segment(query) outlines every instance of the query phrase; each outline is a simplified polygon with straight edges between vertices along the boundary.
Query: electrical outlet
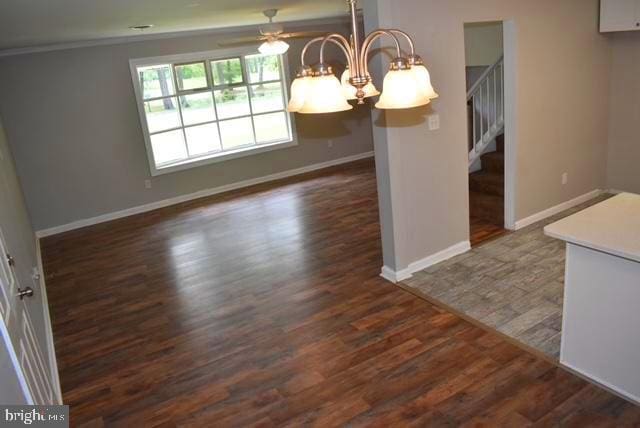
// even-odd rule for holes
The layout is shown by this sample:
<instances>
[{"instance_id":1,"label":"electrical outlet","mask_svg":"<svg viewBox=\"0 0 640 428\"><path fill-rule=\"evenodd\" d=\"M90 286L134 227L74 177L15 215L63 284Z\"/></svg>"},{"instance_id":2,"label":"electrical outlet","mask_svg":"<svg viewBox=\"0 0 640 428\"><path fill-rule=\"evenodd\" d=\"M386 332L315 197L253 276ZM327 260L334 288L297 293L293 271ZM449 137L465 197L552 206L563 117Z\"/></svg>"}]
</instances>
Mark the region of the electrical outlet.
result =
<instances>
[{"instance_id":1,"label":"electrical outlet","mask_svg":"<svg viewBox=\"0 0 640 428\"><path fill-rule=\"evenodd\" d=\"M562 174L562 185L566 185L568 182L568 173L566 172Z\"/></svg>"},{"instance_id":2,"label":"electrical outlet","mask_svg":"<svg viewBox=\"0 0 640 428\"><path fill-rule=\"evenodd\" d=\"M144 184L146 189L150 189L152 188L152 184L151 180L147 179L148 180L145 180Z\"/></svg>"},{"instance_id":3,"label":"electrical outlet","mask_svg":"<svg viewBox=\"0 0 640 428\"><path fill-rule=\"evenodd\" d=\"M327 144L329 148L333 147L333 139L332 141L331 139L327 141Z\"/></svg>"},{"instance_id":4,"label":"electrical outlet","mask_svg":"<svg viewBox=\"0 0 640 428\"><path fill-rule=\"evenodd\" d=\"M434 115L430 115L428 118L428 126L430 131L436 130L440 128L440 120L439 115L435 114Z\"/></svg>"}]
</instances>

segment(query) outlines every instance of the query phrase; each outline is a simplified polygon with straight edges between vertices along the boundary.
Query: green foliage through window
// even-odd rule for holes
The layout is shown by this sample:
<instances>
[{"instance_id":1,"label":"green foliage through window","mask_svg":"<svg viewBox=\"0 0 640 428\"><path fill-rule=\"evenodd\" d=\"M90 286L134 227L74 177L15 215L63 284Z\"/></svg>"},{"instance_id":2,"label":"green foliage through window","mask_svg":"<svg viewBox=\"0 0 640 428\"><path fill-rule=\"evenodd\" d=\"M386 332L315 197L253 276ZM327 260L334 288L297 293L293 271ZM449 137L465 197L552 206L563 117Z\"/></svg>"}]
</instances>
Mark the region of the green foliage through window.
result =
<instances>
[{"instance_id":1,"label":"green foliage through window","mask_svg":"<svg viewBox=\"0 0 640 428\"><path fill-rule=\"evenodd\" d=\"M211 68L214 86L231 85L243 82L243 78L241 62L240 58L228 59L215 61L211 61Z\"/></svg>"},{"instance_id":2,"label":"green foliage through window","mask_svg":"<svg viewBox=\"0 0 640 428\"><path fill-rule=\"evenodd\" d=\"M276 55L251 54L242 56L220 59L186 57L184 61L180 61L141 66L136 69L140 111L145 119L145 134L148 146L152 152L156 169L223 153L261 145L288 142L292 141L290 116L286 111L285 87L281 57Z\"/></svg>"}]
</instances>

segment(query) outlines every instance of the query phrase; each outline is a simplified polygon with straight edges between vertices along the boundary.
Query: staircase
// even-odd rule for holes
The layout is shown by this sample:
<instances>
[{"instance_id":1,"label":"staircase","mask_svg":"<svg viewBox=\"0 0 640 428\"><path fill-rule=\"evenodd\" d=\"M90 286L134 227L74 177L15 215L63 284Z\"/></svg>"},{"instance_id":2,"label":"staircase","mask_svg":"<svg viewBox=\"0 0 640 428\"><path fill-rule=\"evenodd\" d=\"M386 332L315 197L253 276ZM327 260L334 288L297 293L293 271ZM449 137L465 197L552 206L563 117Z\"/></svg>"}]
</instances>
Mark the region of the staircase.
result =
<instances>
[{"instance_id":1,"label":"staircase","mask_svg":"<svg viewBox=\"0 0 640 428\"><path fill-rule=\"evenodd\" d=\"M469 174L469 190L470 214L472 218L481 219L487 222L500 226L504 225L504 134L501 134L496 137L496 151L482 154L480 160L482 164L482 170Z\"/></svg>"},{"instance_id":2,"label":"staircase","mask_svg":"<svg viewBox=\"0 0 640 428\"><path fill-rule=\"evenodd\" d=\"M469 114L469 190L470 214L472 222L488 223L500 227L504 225L504 94L504 62L502 57L491 66L487 68L470 88L467 94L467 102Z\"/></svg>"},{"instance_id":3,"label":"staircase","mask_svg":"<svg viewBox=\"0 0 640 428\"><path fill-rule=\"evenodd\" d=\"M498 135L502 134L504 129L504 61L502 56L480 76L467 93L467 102L469 114L469 165L470 171L482 155L492 149L492 144Z\"/></svg>"}]
</instances>

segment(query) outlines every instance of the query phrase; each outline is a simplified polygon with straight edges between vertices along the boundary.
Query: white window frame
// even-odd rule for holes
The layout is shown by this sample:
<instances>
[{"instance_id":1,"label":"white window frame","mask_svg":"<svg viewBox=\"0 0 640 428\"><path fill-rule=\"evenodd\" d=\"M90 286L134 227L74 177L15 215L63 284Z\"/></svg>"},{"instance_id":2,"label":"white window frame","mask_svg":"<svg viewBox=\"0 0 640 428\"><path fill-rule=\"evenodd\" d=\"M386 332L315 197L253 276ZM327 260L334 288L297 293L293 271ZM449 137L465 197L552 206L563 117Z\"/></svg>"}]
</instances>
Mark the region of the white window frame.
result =
<instances>
[{"instance_id":1,"label":"white window frame","mask_svg":"<svg viewBox=\"0 0 640 428\"><path fill-rule=\"evenodd\" d=\"M252 85L248 79L244 58L248 55L260 54L255 48L235 48L155 57L130 59L130 68L138 112L145 143L151 175L156 176L238 158L290 147L297 146L298 142L294 115L286 111L286 104L289 96L290 78L288 59L286 54L280 55L281 63L280 71L284 102L284 110L289 119L288 122L290 139L285 140L242 147L234 150L207 154L200 157L187 159L158 167L155 161L144 106L144 100L137 69L141 67L169 64L173 67L180 64L195 62L204 62L207 69L207 78L210 79L210 61L222 60L241 57L243 74L243 83L238 87L246 87L250 97L250 89ZM174 97L179 98L178 88L174 87ZM249 115L242 117L251 117L258 116L263 113L254 115L252 111ZM215 122L219 122L220 118L216 117ZM208 88L213 92L214 86ZM174 86L177 84L174 77ZM251 102L249 98L249 104L251 109ZM185 129L183 125L179 129Z\"/></svg>"}]
</instances>

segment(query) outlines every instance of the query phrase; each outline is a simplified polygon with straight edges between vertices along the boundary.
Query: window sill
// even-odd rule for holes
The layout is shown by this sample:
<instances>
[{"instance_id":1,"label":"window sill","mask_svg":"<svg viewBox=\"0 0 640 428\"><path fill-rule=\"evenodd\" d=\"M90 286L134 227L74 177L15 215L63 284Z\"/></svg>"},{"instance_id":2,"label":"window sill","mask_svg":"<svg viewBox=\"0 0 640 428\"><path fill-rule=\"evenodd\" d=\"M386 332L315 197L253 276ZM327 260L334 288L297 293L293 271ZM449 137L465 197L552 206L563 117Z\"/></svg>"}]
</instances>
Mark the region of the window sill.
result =
<instances>
[{"instance_id":1,"label":"window sill","mask_svg":"<svg viewBox=\"0 0 640 428\"><path fill-rule=\"evenodd\" d=\"M197 158L174 163L158 167L152 166L151 171L151 176L157 176L193 168L206 165L258 154L280 149L297 146L297 142L294 138L293 140L263 144L259 146L251 146L242 148L232 151L207 155Z\"/></svg>"}]
</instances>

